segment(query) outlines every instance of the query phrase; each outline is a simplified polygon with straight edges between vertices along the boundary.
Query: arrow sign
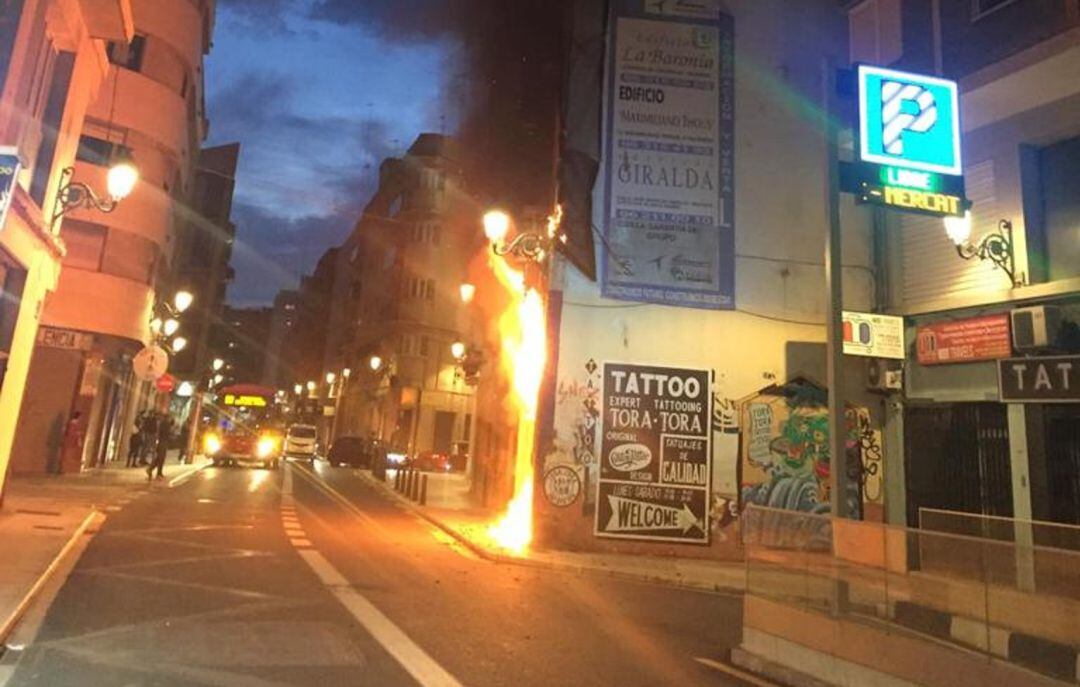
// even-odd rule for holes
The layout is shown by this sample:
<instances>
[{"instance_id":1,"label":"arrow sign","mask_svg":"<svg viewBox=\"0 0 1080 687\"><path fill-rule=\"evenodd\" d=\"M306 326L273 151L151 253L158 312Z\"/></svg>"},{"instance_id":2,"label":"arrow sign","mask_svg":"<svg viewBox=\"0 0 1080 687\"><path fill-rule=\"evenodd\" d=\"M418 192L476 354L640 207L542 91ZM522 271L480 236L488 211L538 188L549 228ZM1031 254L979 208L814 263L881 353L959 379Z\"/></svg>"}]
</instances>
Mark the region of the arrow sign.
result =
<instances>
[{"instance_id":1,"label":"arrow sign","mask_svg":"<svg viewBox=\"0 0 1080 687\"><path fill-rule=\"evenodd\" d=\"M626 532L680 529L684 534L694 527L702 529L700 520L686 504L679 508L608 495L612 513L604 532Z\"/></svg>"}]
</instances>

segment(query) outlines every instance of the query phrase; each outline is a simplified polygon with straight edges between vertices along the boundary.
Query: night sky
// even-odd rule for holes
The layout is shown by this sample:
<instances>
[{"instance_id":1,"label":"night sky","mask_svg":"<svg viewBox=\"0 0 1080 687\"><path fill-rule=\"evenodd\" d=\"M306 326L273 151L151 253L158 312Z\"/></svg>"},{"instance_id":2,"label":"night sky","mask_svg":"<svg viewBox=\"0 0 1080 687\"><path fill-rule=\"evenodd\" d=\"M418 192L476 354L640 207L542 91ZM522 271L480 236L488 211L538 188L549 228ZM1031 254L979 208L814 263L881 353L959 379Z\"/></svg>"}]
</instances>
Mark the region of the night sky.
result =
<instances>
[{"instance_id":1,"label":"night sky","mask_svg":"<svg viewBox=\"0 0 1080 687\"><path fill-rule=\"evenodd\" d=\"M321 253L347 237L375 186L379 162L386 156L402 154L417 134L427 130L453 133L458 123L464 51L451 17L443 16L446 0L219 0L215 42L206 66L211 145L239 141L242 145L233 215L239 230L232 263L238 273L228 292L229 303L242 306L268 304L279 289L296 287L299 274L310 273Z\"/></svg>"}]
</instances>

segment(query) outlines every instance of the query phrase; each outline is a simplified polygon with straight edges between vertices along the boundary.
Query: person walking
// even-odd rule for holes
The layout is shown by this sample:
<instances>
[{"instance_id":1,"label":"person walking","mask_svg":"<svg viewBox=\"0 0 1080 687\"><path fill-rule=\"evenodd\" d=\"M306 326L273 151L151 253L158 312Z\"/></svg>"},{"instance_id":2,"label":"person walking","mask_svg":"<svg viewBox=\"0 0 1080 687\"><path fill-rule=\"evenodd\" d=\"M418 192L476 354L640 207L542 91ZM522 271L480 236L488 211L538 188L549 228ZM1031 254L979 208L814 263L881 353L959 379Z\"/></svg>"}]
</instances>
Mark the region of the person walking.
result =
<instances>
[{"instance_id":1,"label":"person walking","mask_svg":"<svg viewBox=\"0 0 1080 687\"><path fill-rule=\"evenodd\" d=\"M133 433L130 438L129 443L126 467L136 467L141 456L144 433L142 429L141 417L136 421Z\"/></svg>"},{"instance_id":2,"label":"person walking","mask_svg":"<svg viewBox=\"0 0 1080 687\"><path fill-rule=\"evenodd\" d=\"M143 413L140 431L143 436L141 443L139 457L139 466L149 466L148 457L153 457L156 445L158 430L158 418L156 412L148 410Z\"/></svg>"},{"instance_id":3,"label":"person walking","mask_svg":"<svg viewBox=\"0 0 1080 687\"><path fill-rule=\"evenodd\" d=\"M163 478L163 468L168 448L171 432L171 420L165 416L159 416L156 423L157 431L156 443L152 462L147 469L148 479L153 479L155 469L159 480Z\"/></svg>"}]
</instances>

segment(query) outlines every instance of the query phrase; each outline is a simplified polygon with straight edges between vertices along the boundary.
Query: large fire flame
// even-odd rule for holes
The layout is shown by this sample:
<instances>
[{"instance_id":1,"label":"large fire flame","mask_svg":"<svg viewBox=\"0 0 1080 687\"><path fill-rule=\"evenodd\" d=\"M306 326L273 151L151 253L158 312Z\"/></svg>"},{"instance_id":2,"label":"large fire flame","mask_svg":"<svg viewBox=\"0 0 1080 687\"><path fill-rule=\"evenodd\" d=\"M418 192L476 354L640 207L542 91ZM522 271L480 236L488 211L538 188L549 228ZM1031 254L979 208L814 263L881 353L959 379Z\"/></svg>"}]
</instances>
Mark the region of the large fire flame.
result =
<instances>
[{"instance_id":1,"label":"large fire flame","mask_svg":"<svg viewBox=\"0 0 1080 687\"><path fill-rule=\"evenodd\" d=\"M527 285L524 272L513 269L503 258L491 255L490 264L500 283L511 296L511 303L499 318L498 327L501 343L501 362L504 373L513 381L511 399L517 412L518 426L514 468L514 490L506 511L488 532L498 545L517 555L523 554L531 543L533 532L533 489L534 475L533 456L538 400L547 356L546 337L546 315L543 299L537 291Z\"/></svg>"}]
</instances>

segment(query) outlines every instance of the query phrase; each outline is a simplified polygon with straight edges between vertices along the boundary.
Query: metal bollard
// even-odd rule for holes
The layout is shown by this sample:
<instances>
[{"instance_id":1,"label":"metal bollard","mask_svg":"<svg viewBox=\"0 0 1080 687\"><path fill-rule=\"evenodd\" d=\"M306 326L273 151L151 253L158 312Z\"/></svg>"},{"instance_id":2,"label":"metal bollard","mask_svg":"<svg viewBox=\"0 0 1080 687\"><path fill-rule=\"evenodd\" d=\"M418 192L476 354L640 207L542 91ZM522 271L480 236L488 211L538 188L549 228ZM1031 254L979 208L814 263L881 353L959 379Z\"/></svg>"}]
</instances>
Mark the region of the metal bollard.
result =
<instances>
[{"instance_id":1,"label":"metal bollard","mask_svg":"<svg viewBox=\"0 0 1080 687\"><path fill-rule=\"evenodd\" d=\"M406 479L406 483L404 493L407 498L412 498L412 492L413 484L415 477L415 471L410 468L407 473Z\"/></svg>"},{"instance_id":2,"label":"metal bollard","mask_svg":"<svg viewBox=\"0 0 1080 687\"><path fill-rule=\"evenodd\" d=\"M427 496L428 480L428 476L425 472L422 476L421 481L419 499L419 505L426 505Z\"/></svg>"},{"instance_id":3,"label":"metal bollard","mask_svg":"<svg viewBox=\"0 0 1080 687\"><path fill-rule=\"evenodd\" d=\"M399 469L395 471L394 480L394 489L397 493L401 491L402 471Z\"/></svg>"},{"instance_id":4,"label":"metal bollard","mask_svg":"<svg viewBox=\"0 0 1080 687\"><path fill-rule=\"evenodd\" d=\"M418 471L413 471L413 478L410 485L409 498L414 501L418 500L417 499L418 490L421 473Z\"/></svg>"}]
</instances>

